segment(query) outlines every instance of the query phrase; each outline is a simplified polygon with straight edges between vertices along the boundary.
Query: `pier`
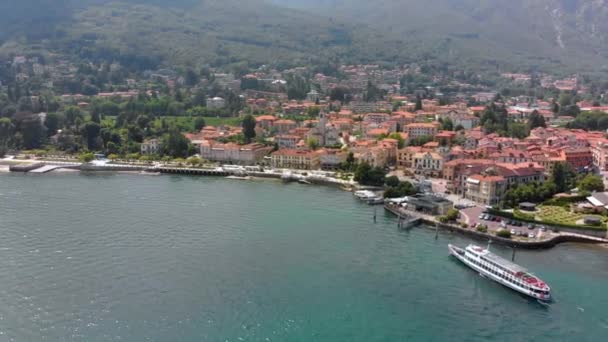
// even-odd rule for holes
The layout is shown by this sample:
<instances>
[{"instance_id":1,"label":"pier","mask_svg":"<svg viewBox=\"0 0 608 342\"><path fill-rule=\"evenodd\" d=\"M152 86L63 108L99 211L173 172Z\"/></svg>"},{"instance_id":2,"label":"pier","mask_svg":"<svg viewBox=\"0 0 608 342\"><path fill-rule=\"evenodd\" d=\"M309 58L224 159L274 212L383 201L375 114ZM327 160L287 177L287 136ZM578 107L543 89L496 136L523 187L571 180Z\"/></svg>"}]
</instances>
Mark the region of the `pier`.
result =
<instances>
[{"instance_id":1,"label":"pier","mask_svg":"<svg viewBox=\"0 0 608 342\"><path fill-rule=\"evenodd\" d=\"M196 175L207 176L211 176L224 177L233 175L237 175L237 172L223 170L207 169L192 168L174 167L155 167L151 168L145 169L145 171L152 172L158 172L166 174Z\"/></svg>"}]
</instances>

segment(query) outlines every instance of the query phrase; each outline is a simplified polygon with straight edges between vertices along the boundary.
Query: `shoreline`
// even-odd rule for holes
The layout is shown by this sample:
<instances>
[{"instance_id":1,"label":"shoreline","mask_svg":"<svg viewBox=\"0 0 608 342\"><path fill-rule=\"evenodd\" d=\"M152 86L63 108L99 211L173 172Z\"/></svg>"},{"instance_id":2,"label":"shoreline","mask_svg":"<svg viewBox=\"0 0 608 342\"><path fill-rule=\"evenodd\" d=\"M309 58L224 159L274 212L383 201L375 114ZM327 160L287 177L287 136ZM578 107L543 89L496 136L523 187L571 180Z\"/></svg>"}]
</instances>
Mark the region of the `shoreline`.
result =
<instances>
[{"instance_id":1,"label":"shoreline","mask_svg":"<svg viewBox=\"0 0 608 342\"><path fill-rule=\"evenodd\" d=\"M532 249L550 249L559 244L570 242L591 244L603 249L608 249L608 240L603 241L582 235L558 235L545 240L537 241L521 241L502 238L489 234L466 229L456 225L439 223L433 216L420 216L409 222L410 226L417 226L423 223L431 229L434 225L437 229L448 230L478 240L491 240L497 243L515 248ZM45 173L37 173L38 175L51 174L100 173L151 176L173 175L196 176L223 178L236 175L234 171L216 171L209 169L169 167L153 168L136 167L124 165L112 165L108 167L98 166L83 169L66 166L51 170ZM285 178L284 173L262 172L248 172L251 181L272 179L292 183L298 183L298 179L293 177L292 169L289 177ZM305 184L336 187L344 191L351 192L358 185L327 178L322 179L312 179ZM408 212L404 212L399 208L394 208L389 205L383 205L384 209L397 217L408 217ZM30 173L28 172L10 171L10 165L0 164L0 173ZM32 160L31 164L35 164Z\"/></svg>"},{"instance_id":2,"label":"shoreline","mask_svg":"<svg viewBox=\"0 0 608 342\"><path fill-rule=\"evenodd\" d=\"M420 225L420 223L427 225L431 230L434 225L436 230L440 229L452 232L456 232L474 239L487 241L489 240L496 243L514 248L542 250L540 249L550 249L562 243L580 243L589 244L603 248L608 248L608 240L588 236L573 234L562 234L554 236L548 239L536 241L521 241L512 239L502 238L488 233L484 233L469 229L463 228L457 225L438 222L427 217L419 217L414 219L417 220L416 225ZM408 216L408 212L390 205L385 205L384 209L390 213L398 217Z\"/></svg>"}]
</instances>

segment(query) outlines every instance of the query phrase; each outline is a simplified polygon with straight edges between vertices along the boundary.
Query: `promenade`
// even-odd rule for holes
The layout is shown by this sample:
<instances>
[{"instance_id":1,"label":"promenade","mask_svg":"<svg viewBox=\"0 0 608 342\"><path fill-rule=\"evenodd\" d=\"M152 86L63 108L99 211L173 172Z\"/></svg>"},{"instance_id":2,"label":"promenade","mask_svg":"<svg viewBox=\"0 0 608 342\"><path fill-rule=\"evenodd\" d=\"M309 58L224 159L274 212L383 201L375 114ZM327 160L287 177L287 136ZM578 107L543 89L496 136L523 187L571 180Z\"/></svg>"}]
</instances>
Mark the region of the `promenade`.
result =
<instances>
[{"instance_id":1,"label":"promenade","mask_svg":"<svg viewBox=\"0 0 608 342\"><path fill-rule=\"evenodd\" d=\"M489 233L485 233L477 231L473 228L464 228L456 224L440 223L435 216L427 215L423 213L407 210L399 206L389 204L385 204L384 209L400 218L408 218L408 222L415 222L419 225L424 223L430 228L440 229L457 232L476 239L487 240L491 240L494 242L516 248L531 249L546 249L551 248L561 243L571 242L601 244L608 244L608 239L567 232L563 233L555 233L533 240L510 239L499 237Z\"/></svg>"}]
</instances>

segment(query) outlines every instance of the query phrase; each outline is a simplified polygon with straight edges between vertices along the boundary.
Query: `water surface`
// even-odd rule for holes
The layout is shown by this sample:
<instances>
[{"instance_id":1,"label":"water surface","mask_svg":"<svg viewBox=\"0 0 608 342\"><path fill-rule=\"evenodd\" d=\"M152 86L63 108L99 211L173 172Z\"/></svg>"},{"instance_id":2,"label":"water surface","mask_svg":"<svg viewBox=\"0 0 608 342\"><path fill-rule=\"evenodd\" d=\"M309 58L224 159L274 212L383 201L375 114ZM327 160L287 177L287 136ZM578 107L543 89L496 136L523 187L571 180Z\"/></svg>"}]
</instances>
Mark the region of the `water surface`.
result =
<instances>
[{"instance_id":1,"label":"water surface","mask_svg":"<svg viewBox=\"0 0 608 342\"><path fill-rule=\"evenodd\" d=\"M433 230L398 231L395 219L378 209L378 223L372 223L373 208L356 201L353 196L335 189L269 181L238 181L204 177L64 174L30 175L1 174L0 185L0 341L32 341L489 341L602 341L608 333L608 251L571 244L548 251L517 252L517 262L530 268L551 285L557 302L547 308L484 279L447 256L447 243L466 245L472 241L460 236L442 232L436 241ZM494 252L510 257L510 251L493 245Z\"/></svg>"}]
</instances>

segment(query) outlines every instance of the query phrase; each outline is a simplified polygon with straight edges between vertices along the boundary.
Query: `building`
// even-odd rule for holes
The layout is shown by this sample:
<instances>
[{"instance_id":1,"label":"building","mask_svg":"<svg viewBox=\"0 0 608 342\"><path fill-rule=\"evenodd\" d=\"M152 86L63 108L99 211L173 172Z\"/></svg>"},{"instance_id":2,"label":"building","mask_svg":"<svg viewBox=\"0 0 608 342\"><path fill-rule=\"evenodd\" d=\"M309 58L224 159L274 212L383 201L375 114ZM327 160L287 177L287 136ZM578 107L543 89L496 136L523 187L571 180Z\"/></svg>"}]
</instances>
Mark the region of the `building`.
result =
<instances>
[{"instance_id":1,"label":"building","mask_svg":"<svg viewBox=\"0 0 608 342\"><path fill-rule=\"evenodd\" d=\"M453 208L453 202L441 197L429 195L417 195L408 197L405 202L407 205L408 209L426 213L432 215L446 215L449 210Z\"/></svg>"},{"instance_id":2,"label":"building","mask_svg":"<svg viewBox=\"0 0 608 342\"><path fill-rule=\"evenodd\" d=\"M226 105L226 103L224 99L220 97L216 97L212 98L207 98L206 103L208 109L212 110L223 109Z\"/></svg>"},{"instance_id":3,"label":"building","mask_svg":"<svg viewBox=\"0 0 608 342\"><path fill-rule=\"evenodd\" d=\"M589 168L593 165L593 160L594 160L592 151L588 148L583 148L581 149L568 149L564 150L564 153L566 161L572 168L574 171L578 172L583 171Z\"/></svg>"},{"instance_id":4,"label":"building","mask_svg":"<svg viewBox=\"0 0 608 342\"><path fill-rule=\"evenodd\" d=\"M431 152L424 153L416 153L413 157L413 170L416 175L422 175L426 177L441 177L443 168L443 157L437 153Z\"/></svg>"},{"instance_id":5,"label":"building","mask_svg":"<svg viewBox=\"0 0 608 342\"><path fill-rule=\"evenodd\" d=\"M307 101L314 103L317 103L320 99L320 94L314 89L307 93L306 97Z\"/></svg>"},{"instance_id":6,"label":"building","mask_svg":"<svg viewBox=\"0 0 608 342\"><path fill-rule=\"evenodd\" d=\"M253 165L259 162L272 151L272 149L274 148L255 143L246 145L240 145L232 143L223 144L214 142L214 141L205 140L200 145L200 153L201 157L208 160L232 164Z\"/></svg>"},{"instance_id":7,"label":"building","mask_svg":"<svg viewBox=\"0 0 608 342\"><path fill-rule=\"evenodd\" d=\"M405 126L404 128L404 132L408 133L410 139L412 139L429 136L434 136L438 133L439 127L439 123L413 123Z\"/></svg>"},{"instance_id":8,"label":"building","mask_svg":"<svg viewBox=\"0 0 608 342\"><path fill-rule=\"evenodd\" d=\"M292 169L315 170L320 168L320 153L313 151L287 149L280 149L280 150L273 152L271 156L271 164L273 168L287 168Z\"/></svg>"},{"instance_id":9,"label":"building","mask_svg":"<svg viewBox=\"0 0 608 342\"><path fill-rule=\"evenodd\" d=\"M257 117L256 118L256 126L263 129L268 130L269 130L273 127L274 123L277 119L275 116L271 115L262 115Z\"/></svg>"},{"instance_id":10,"label":"building","mask_svg":"<svg viewBox=\"0 0 608 342\"><path fill-rule=\"evenodd\" d=\"M159 140L157 139L153 139L149 140L146 140L142 143L140 147L140 151L142 155L156 155L160 154L161 150L161 145Z\"/></svg>"},{"instance_id":11,"label":"building","mask_svg":"<svg viewBox=\"0 0 608 342\"><path fill-rule=\"evenodd\" d=\"M337 149L326 149L320 152L320 166L322 170L338 170L342 164L346 162L348 154L347 152Z\"/></svg>"},{"instance_id":12,"label":"building","mask_svg":"<svg viewBox=\"0 0 608 342\"><path fill-rule=\"evenodd\" d=\"M275 141L280 149L296 149L296 147L299 141L302 140L299 136L293 135L279 135L275 136Z\"/></svg>"},{"instance_id":13,"label":"building","mask_svg":"<svg viewBox=\"0 0 608 342\"><path fill-rule=\"evenodd\" d=\"M608 141L602 140L593 145L591 149L593 156L593 163L596 168L600 171L608 171Z\"/></svg>"},{"instance_id":14,"label":"building","mask_svg":"<svg viewBox=\"0 0 608 342\"><path fill-rule=\"evenodd\" d=\"M278 134L285 134L292 130L293 129L297 128L297 123L293 120L283 119L281 120L276 120L273 125L274 128Z\"/></svg>"},{"instance_id":15,"label":"building","mask_svg":"<svg viewBox=\"0 0 608 342\"><path fill-rule=\"evenodd\" d=\"M497 205L500 201L507 188L507 183L505 178L501 176L495 176L473 175L467 179L466 186L465 198L478 203L492 206Z\"/></svg>"}]
</instances>

